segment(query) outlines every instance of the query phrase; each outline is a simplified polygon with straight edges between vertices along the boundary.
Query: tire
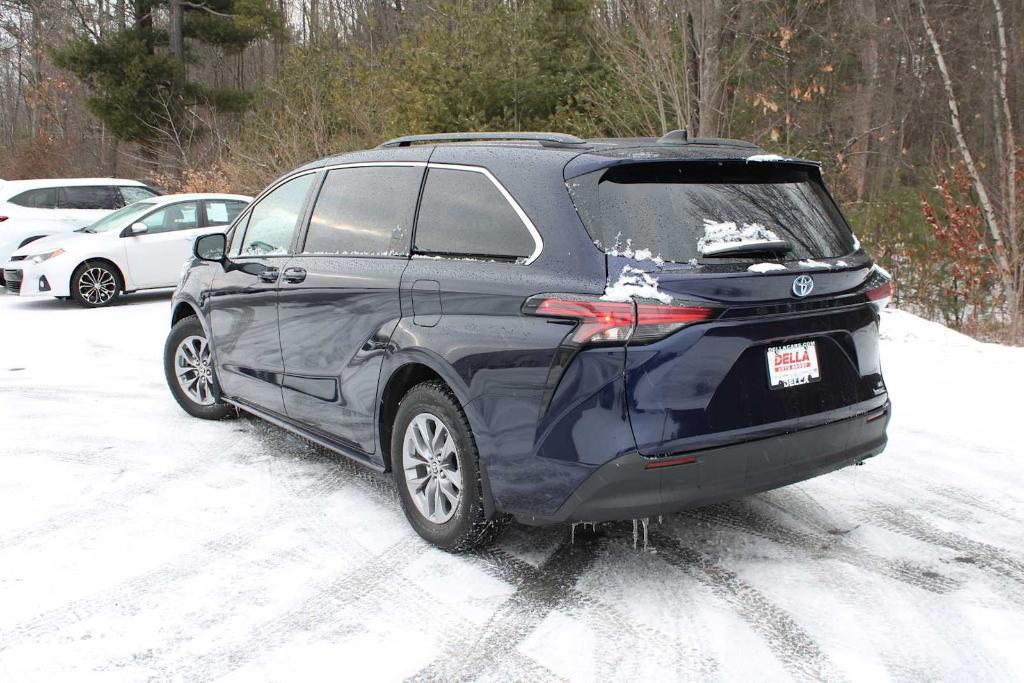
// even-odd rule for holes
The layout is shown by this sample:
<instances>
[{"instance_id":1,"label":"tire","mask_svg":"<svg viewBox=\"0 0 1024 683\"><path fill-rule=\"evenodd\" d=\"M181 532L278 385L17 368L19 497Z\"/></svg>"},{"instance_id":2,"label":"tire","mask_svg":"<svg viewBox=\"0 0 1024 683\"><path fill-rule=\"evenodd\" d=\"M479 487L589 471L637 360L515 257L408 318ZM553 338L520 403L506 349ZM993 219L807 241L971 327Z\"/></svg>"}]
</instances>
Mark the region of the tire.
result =
<instances>
[{"instance_id":1,"label":"tire","mask_svg":"<svg viewBox=\"0 0 1024 683\"><path fill-rule=\"evenodd\" d=\"M403 398L398 408L393 427L391 449L392 469L405 514L410 524L421 537L440 548L455 552L465 551L489 543L501 528L501 518L487 519L484 510L478 451L467 419L453 393L442 381L431 381L414 386ZM435 449L427 448L427 441L436 436L441 445ZM443 432L439 433L442 427L451 439L450 445ZM456 491L458 495L453 503L450 494Z\"/></svg>"},{"instance_id":2,"label":"tire","mask_svg":"<svg viewBox=\"0 0 1024 683\"><path fill-rule=\"evenodd\" d=\"M179 405L192 416L203 419L220 420L235 414L234 408L222 400L205 331L196 316L189 316L179 321L174 325L165 342L164 355L165 378L172 394ZM186 370L191 367L192 371L179 381L179 369ZM198 363L190 362L189 358L198 358ZM187 354L190 348L193 355Z\"/></svg>"},{"instance_id":3,"label":"tire","mask_svg":"<svg viewBox=\"0 0 1024 683\"><path fill-rule=\"evenodd\" d=\"M123 280L119 271L112 264L102 261L86 261L77 267L71 278L71 295L75 302L84 307L95 308L108 306L116 302L124 288Z\"/></svg>"}]
</instances>

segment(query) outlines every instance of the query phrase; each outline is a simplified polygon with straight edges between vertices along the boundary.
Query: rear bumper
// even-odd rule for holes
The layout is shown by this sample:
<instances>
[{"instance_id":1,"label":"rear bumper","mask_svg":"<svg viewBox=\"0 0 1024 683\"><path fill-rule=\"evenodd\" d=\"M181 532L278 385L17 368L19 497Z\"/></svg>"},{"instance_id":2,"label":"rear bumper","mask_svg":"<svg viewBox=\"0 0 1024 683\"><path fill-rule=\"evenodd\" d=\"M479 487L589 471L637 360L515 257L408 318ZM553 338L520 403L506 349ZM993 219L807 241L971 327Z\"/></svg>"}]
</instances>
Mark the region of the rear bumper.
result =
<instances>
[{"instance_id":1,"label":"rear bumper","mask_svg":"<svg viewBox=\"0 0 1024 683\"><path fill-rule=\"evenodd\" d=\"M517 515L518 521L528 524L635 519L666 514L736 498L802 481L853 464L882 452L887 442L886 430L892 407L887 401L882 408L851 418L782 435L689 453L682 457L648 458L632 452L604 464L585 480L551 517Z\"/></svg>"}]
</instances>

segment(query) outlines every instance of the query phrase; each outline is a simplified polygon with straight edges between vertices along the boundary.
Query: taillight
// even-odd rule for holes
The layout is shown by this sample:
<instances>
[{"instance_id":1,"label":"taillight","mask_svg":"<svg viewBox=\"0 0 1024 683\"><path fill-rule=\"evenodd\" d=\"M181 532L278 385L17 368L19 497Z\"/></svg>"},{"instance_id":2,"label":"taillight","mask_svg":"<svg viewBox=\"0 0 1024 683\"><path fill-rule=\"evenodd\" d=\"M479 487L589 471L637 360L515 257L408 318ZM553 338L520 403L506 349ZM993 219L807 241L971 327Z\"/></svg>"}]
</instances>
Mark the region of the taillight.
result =
<instances>
[{"instance_id":1,"label":"taillight","mask_svg":"<svg viewBox=\"0 0 1024 683\"><path fill-rule=\"evenodd\" d=\"M636 303L637 324L630 341L639 342L650 341L662 338L690 324L710 319L715 316L715 310L707 307L680 305L669 305Z\"/></svg>"},{"instance_id":2,"label":"taillight","mask_svg":"<svg viewBox=\"0 0 1024 683\"><path fill-rule=\"evenodd\" d=\"M866 297L874 308L879 311L885 308L891 300L894 293L894 288L892 279L878 271L873 274L874 281L869 283L869 288L866 292Z\"/></svg>"},{"instance_id":3,"label":"taillight","mask_svg":"<svg viewBox=\"0 0 1024 683\"><path fill-rule=\"evenodd\" d=\"M8 217L6 216L0 216L0 222L4 222L4 221L8 220Z\"/></svg>"},{"instance_id":4,"label":"taillight","mask_svg":"<svg viewBox=\"0 0 1024 683\"><path fill-rule=\"evenodd\" d=\"M611 342L626 341L629 337L634 321L633 303L553 298L541 298L534 307L528 305L527 312L535 315L575 319L580 322L572 336L572 341L581 344L593 342Z\"/></svg>"},{"instance_id":5,"label":"taillight","mask_svg":"<svg viewBox=\"0 0 1024 683\"><path fill-rule=\"evenodd\" d=\"M523 308L527 314L576 320L578 324L569 340L576 344L623 343L627 341L648 342L660 339L690 324L713 318L716 313L715 309L697 306L602 301L598 299L552 295L541 295L529 298Z\"/></svg>"}]
</instances>

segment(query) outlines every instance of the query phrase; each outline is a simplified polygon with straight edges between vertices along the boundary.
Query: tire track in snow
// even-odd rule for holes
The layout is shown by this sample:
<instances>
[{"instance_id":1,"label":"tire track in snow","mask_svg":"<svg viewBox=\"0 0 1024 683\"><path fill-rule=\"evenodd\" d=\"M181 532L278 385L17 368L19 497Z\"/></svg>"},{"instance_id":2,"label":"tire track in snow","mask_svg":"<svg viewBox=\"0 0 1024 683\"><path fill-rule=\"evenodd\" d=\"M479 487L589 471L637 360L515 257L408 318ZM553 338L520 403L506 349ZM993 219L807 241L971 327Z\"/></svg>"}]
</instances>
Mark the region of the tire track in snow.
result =
<instances>
[{"instance_id":1,"label":"tire track in snow","mask_svg":"<svg viewBox=\"0 0 1024 683\"><path fill-rule=\"evenodd\" d=\"M201 471L208 471L218 464L212 458L194 460L173 469L164 471L151 478L137 483L124 489L101 492L102 498L91 499L96 505L83 509L74 509L53 515L30 527L12 532L0 537L0 550L22 543L30 538L34 540L77 524L88 523L94 525L105 520L109 517L120 515L130 511L131 507L128 502L155 491L165 484L186 478ZM223 448L233 442L234 438L225 438L211 444L212 452L223 452ZM105 452L100 461L107 462L116 460Z\"/></svg>"},{"instance_id":2,"label":"tire track in snow","mask_svg":"<svg viewBox=\"0 0 1024 683\"><path fill-rule=\"evenodd\" d=\"M941 530L917 516L895 507L877 503L868 508L871 520L880 526L896 533L907 536L928 544L945 548L958 553L964 553L967 557L959 557L955 560L968 564L972 564L1010 579L1019 584L1024 584L1024 561L1006 549L971 539L962 535ZM1019 602L1024 602L1024 598L1019 593L1013 596Z\"/></svg>"},{"instance_id":3,"label":"tire track in snow","mask_svg":"<svg viewBox=\"0 0 1024 683\"><path fill-rule=\"evenodd\" d=\"M927 488L928 492L940 498L951 500L963 506L976 509L1018 523L1022 523L1019 518L987 500L956 487L942 487L932 486Z\"/></svg>"},{"instance_id":4,"label":"tire track in snow","mask_svg":"<svg viewBox=\"0 0 1024 683\"><path fill-rule=\"evenodd\" d=\"M362 602L372 599L379 601L384 593L381 587L397 573L432 548L419 538L409 535L373 557L317 585L305 599L283 613L249 631L244 640L233 643L230 647L188 658L186 666L181 666L182 658L169 658L174 679L189 681L209 681L237 670L291 640L298 634L310 631L320 631L327 627L337 629L342 621L357 628L364 613L354 614Z\"/></svg>"},{"instance_id":5,"label":"tire track in snow","mask_svg":"<svg viewBox=\"0 0 1024 683\"><path fill-rule=\"evenodd\" d=\"M843 542L835 535L807 532L786 526L751 509L749 501L742 500L700 508L682 513L686 517L711 524L733 528L765 539L815 557L837 560L867 571L882 575L921 589L940 594L947 593L959 587L961 582L940 574L933 569L921 566L912 562L891 560L874 555L865 549L852 546Z\"/></svg>"},{"instance_id":6,"label":"tire track in snow","mask_svg":"<svg viewBox=\"0 0 1024 683\"><path fill-rule=\"evenodd\" d=\"M651 542L657 549L659 558L708 586L721 598L761 637L786 670L796 679L810 681L837 681L845 678L809 634L790 615L755 588L744 582L733 572L723 567L709 556L660 531L652 531Z\"/></svg>"},{"instance_id":7,"label":"tire track in snow","mask_svg":"<svg viewBox=\"0 0 1024 683\"><path fill-rule=\"evenodd\" d=\"M475 634L451 642L433 662L408 679L412 681L440 681L476 679L528 636L548 614L561 606L574 591L578 578L594 560L594 543L584 543L574 546L566 541L557 548L535 572L529 572L507 559L500 566L500 574L512 578L517 589L512 595Z\"/></svg>"},{"instance_id":8,"label":"tire track in snow","mask_svg":"<svg viewBox=\"0 0 1024 683\"><path fill-rule=\"evenodd\" d=\"M18 640L30 637L39 637L103 611L113 604L132 604L139 601L139 597L159 591L169 585L205 571L208 564L225 555L232 555L254 543L270 530L293 519L293 500L282 500L256 518L249 520L227 533L200 543L198 550L176 558L142 574L125 580L109 588L51 609L0 633L0 653ZM324 494L345 488L345 482L335 478L324 478L305 487L306 494Z\"/></svg>"},{"instance_id":9,"label":"tire track in snow","mask_svg":"<svg viewBox=\"0 0 1024 683\"><path fill-rule=\"evenodd\" d=\"M429 665L407 680L414 681L469 680L506 671L512 661L527 657L516 650L551 613L561 609L599 635L602 641L615 646L599 649L594 655L601 659L599 671L612 671L620 652L665 656L664 644L667 634L637 623L612 605L579 590L576 585L583 573L600 560L601 550L608 544L604 536L582 535L575 545L564 541L538 568L517 558L498 547L480 549L464 556L492 575L516 586L516 591L475 635L455 640ZM679 643L672 653L680 679L695 673L701 678L713 674L718 666L715 660L685 643Z\"/></svg>"}]
</instances>

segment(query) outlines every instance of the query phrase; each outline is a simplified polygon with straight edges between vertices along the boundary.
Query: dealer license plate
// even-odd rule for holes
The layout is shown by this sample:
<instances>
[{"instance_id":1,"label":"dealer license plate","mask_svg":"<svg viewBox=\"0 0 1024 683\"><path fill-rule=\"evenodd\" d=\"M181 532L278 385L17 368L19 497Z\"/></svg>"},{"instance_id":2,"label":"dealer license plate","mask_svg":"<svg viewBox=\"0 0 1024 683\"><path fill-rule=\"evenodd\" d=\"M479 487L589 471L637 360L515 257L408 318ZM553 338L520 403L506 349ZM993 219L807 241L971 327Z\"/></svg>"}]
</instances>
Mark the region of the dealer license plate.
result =
<instances>
[{"instance_id":1,"label":"dealer license plate","mask_svg":"<svg viewBox=\"0 0 1024 683\"><path fill-rule=\"evenodd\" d=\"M819 368L815 342L809 341L775 347L769 347L767 351L767 362L769 377L770 388L792 387L820 380Z\"/></svg>"}]
</instances>

